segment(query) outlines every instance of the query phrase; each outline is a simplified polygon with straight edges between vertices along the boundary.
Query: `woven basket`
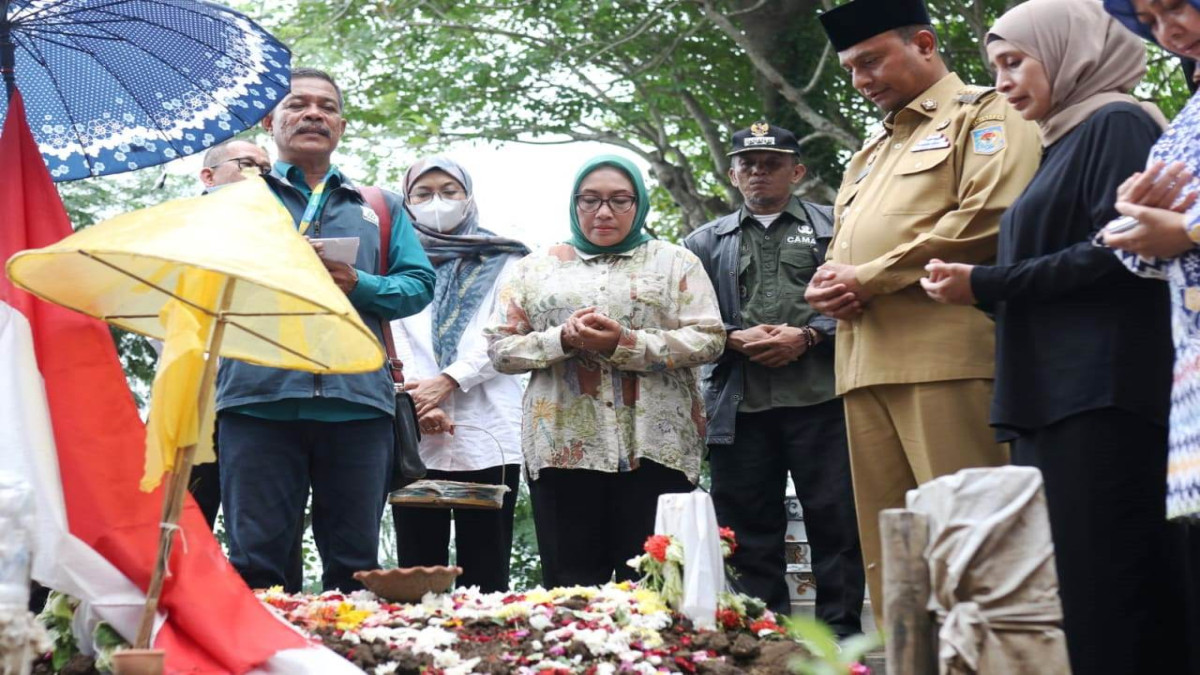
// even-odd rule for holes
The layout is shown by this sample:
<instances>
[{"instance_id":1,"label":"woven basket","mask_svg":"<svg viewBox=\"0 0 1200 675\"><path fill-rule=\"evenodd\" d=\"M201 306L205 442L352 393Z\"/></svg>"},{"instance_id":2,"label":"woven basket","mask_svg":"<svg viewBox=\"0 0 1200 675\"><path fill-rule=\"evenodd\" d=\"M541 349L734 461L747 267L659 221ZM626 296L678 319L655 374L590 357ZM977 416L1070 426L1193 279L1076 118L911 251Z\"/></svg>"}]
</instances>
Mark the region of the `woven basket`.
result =
<instances>
[{"instance_id":1,"label":"woven basket","mask_svg":"<svg viewBox=\"0 0 1200 675\"><path fill-rule=\"evenodd\" d=\"M420 480L394 491L389 494L390 504L412 507L424 508L497 510L502 508L504 497L511 490L505 483L506 466L502 447L496 437L487 430L482 428L468 425L456 425L477 430L487 435L495 442L500 455L502 473L500 484L488 484L432 479Z\"/></svg>"}]
</instances>

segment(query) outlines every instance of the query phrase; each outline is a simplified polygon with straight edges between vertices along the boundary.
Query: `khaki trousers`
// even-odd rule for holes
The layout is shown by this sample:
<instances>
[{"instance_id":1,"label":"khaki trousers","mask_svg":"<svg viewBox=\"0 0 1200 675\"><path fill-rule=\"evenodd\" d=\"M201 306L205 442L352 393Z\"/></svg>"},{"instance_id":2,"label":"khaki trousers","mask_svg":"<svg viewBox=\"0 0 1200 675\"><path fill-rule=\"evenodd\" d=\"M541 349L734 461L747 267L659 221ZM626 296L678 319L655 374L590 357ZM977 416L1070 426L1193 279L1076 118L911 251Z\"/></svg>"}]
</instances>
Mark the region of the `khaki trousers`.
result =
<instances>
[{"instance_id":1,"label":"khaki trousers","mask_svg":"<svg viewBox=\"0 0 1200 675\"><path fill-rule=\"evenodd\" d=\"M878 626L883 627L882 550L878 515L883 509L904 507L906 492L934 478L954 473L963 468L1006 465L1009 459L1007 444L998 444L987 421L992 395L992 380L970 379L922 383L867 386L844 394L857 518L872 609Z\"/></svg>"}]
</instances>

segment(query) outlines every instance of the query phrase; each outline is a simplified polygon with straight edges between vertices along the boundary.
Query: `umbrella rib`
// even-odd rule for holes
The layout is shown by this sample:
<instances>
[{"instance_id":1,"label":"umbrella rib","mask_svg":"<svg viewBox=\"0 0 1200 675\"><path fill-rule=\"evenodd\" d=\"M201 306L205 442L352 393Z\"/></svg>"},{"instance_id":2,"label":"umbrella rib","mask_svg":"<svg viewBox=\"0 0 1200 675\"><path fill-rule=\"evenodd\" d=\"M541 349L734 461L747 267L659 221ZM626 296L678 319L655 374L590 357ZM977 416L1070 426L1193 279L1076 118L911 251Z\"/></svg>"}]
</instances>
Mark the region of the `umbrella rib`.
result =
<instances>
[{"instance_id":1,"label":"umbrella rib","mask_svg":"<svg viewBox=\"0 0 1200 675\"><path fill-rule=\"evenodd\" d=\"M44 35L60 35L110 41L115 42L123 42L120 38L97 35L93 33L85 33L54 28L52 24L39 24L28 26L22 32L25 34L40 37ZM61 24L65 26L74 26L78 24Z\"/></svg>"},{"instance_id":2,"label":"umbrella rib","mask_svg":"<svg viewBox=\"0 0 1200 675\"><path fill-rule=\"evenodd\" d=\"M237 322L226 320L227 324L237 328L291 354L324 368L328 369L330 366L320 361L269 338L264 335Z\"/></svg>"},{"instance_id":3,"label":"umbrella rib","mask_svg":"<svg viewBox=\"0 0 1200 675\"><path fill-rule=\"evenodd\" d=\"M313 316L321 316L331 314L328 311L324 312L232 312L228 311L224 313L229 316L246 317L290 317Z\"/></svg>"},{"instance_id":4,"label":"umbrella rib","mask_svg":"<svg viewBox=\"0 0 1200 675\"><path fill-rule=\"evenodd\" d=\"M219 316L207 308L199 305L135 274L119 267L87 251L77 251L82 255L91 259L119 273L135 280L210 316L221 318L230 313L222 311ZM227 323L280 349L323 368L330 368L327 364L302 353L270 338L237 322L225 319ZM132 315L128 318L151 318L145 315ZM254 316L249 314L240 314L237 316ZM120 318L114 314L112 318Z\"/></svg>"},{"instance_id":5,"label":"umbrella rib","mask_svg":"<svg viewBox=\"0 0 1200 675\"><path fill-rule=\"evenodd\" d=\"M212 50L232 59L234 57L223 50L222 46L210 44L201 40L197 37L172 27L161 24L154 24L157 28L173 33L206 49ZM203 18L212 19L212 15L207 13L195 11L185 6L159 0L139 0L143 3L157 5L170 9L189 13ZM247 16L223 6L222 9L247 21L270 41L272 41L288 50L276 38ZM237 59L238 63L248 68L253 65L245 60ZM154 53L142 48L139 44L138 48L150 55L157 57ZM116 13L118 17L123 16ZM222 25L229 25L227 22Z\"/></svg>"},{"instance_id":6,"label":"umbrella rib","mask_svg":"<svg viewBox=\"0 0 1200 675\"><path fill-rule=\"evenodd\" d=\"M95 261L121 274L133 279L209 316L215 316L213 311L181 296L154 283L105 260L94 254L82 250L77 252L82 255Z\"/></svg>"},{"instance_id":7,"label":"umbrella rib","mask_svg":"<svg viewBox=\"0 0 1200 675\"><path fill-rule=\"evenodd\" d=\"M327 364L269 338L235 321L225 319L226 324L235 327L271 345L323 368L330 368ZM113 319L145 319L158 318L158 314L134 314L130 315L105 315L100 318L106 321ZM218 317L239 316L272 316L268 314L259 315L225 312L221 312Z\"/></svg>"},{"instance_id":8,"label":"umbrella rib","mask_svg":"<svg viewBox=\"0 0 1200 675\"><path fill-rule=\"evenodd\" d=\"M101 60L97 53L79 45L76 49L91 56L97 65L112 76L130 96L158 131L162 141L173 147L174 145L166 131L151 112L141 101L138 95L118 73ZM81 148L85 149L84 156L88 156L85 146L81 142ZM164 61L156 56L155 58L170 66ZM88 163L90 169L92 163L89 158ZM144 53L155 56L143 49ZM47 68L48 73L52 70ZM56 87L59 85L55 80Z\"/></svg>"},{"instance_id":9,"label":"umbrella rib","mask_svg":"<svg viewBox=\"0 0 1200 675\"><path fill-rule=\"evenodd\" d=\"M47 16L50 18L55 18L74 15L85 12L103 10L116 5L127 4L132 0L112 0L109 2L94 6L83 6L51 14L52 10L66 4L73 0L59 0L59 2L46 5L36 10L29 11L22 19L25 20L36 19L42 16ZM27 4L26 9L31 8Z\"/></svg>"},{"instance_id":10,"label":"umbrella rib","mask_svg":"<svg viewBox=\"0 0 1200 675\"><path fill-rule=\"evenodd\" d=\"M89 176L93 171L93 158L87 151L87 147L80 136L80 131L76 128L80 125L63 95L63 91L53 69L49 67L46 57L36 45L32 43L25 45L23 39L19 39L14 35L14 40L32 55L36 53L34 59L44 67L48 76L54 84L53 90L62 105L63 110L71 125L71 132L79 146L81 154Z\"/></svg>"},{"instance_id":11,"label":"umbrella rib","mask_svg":"<svg viewBox=\"0 0 1200 675\"><path fill-rule=\"evenodd\" d=\"M249 120L243 117L235 110L216 98L203 87L193 81L190 75L181 71L178 67L167 61L157 54L140 46L136 45L140 51L172 71L182 79L192 85L198 93L204 95L227 112L234 116L246 127L252 126L256 120ZM190 39L203 47L229 56L220 49L199 41L186 34L172 28L160 25L159 27L186 39ZM136 100L136 96L126 83L120 78L114 70L99 60L93 53L98 63L124 86ZM155 119L155 125L159 127L164 141L173 146L175 144ZM142 106L143 111L153 120L149 110ZM239 60L242 65L250 68L249 64ZM97 28L102 31L112 33L103 28Z\"/></svg>"}]
</instances>

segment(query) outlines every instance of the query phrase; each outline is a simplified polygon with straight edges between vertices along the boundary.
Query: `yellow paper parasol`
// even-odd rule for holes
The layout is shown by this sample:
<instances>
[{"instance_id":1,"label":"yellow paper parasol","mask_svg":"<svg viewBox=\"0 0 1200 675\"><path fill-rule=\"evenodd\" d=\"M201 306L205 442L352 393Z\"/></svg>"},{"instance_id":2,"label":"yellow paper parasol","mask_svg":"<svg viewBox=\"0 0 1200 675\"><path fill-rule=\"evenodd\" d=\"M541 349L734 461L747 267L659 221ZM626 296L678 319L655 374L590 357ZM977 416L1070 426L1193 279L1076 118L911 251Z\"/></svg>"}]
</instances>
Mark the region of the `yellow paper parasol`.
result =
<instances>
[{"instance_id":1,"label":"yellow paper parasol","mask_svg":"<svg viewBox=\"0 0 1200 675\"><path fill-rule=\"evenodd\" d=\"M205 196L179 200L122 215L76 233L51 246L17 254L7 262L7 273L15 284L44 299L165 342L153 389L147 439L147 468L141 488L156 488L166 467L172 470L164 505L157 561L136 646L148 647L152 625L197 445L205 445L218 355L262 365L324 373L362 373L382 368L384 351L342 291L333 282L314 250L297 232L292 219L261 179L252 177Z\"/></svg>"}]
</instances>

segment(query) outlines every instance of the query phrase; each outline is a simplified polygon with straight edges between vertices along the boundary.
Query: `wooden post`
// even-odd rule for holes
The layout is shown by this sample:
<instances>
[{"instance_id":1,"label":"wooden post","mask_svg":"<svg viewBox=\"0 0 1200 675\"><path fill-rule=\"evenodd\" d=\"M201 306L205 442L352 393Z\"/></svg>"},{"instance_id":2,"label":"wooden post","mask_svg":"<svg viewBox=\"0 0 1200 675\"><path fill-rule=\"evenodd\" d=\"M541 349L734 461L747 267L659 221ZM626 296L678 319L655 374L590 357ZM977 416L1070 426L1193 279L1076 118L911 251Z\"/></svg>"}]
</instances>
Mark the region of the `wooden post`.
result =
<instances>
[{"instance_id":1,"label":"wooden post","mask_svg":"<svg viewBox=\"0 0 1200 675\"><path fill-rule=\"evenodd\" d=\"M884 634L886 641L887 671L889 675L926 675L937 673L936 648L932 617L926 606L931 594L929 566L924 556L929 537L928 519L925 515L902 509L885 509L879 515L882 541Z\"/></svg>"},{"instance_id":2,"label":"wooden post","mask_svg":"<svg viewBox=\"0 0 1200 675\"><path fill-rule=\"evenodd\" d=\"M154 620L161 595L167 565L171 554L176 528L172 527L178 523L193 464L196 445L188 445L176 454L175 463L164 497L163 518L155 567L147 591L147 596L134 647L141 649L149 649ZM207 345L207 357L199 389L198 419L202 421L207 413L206 406L209 394L215 382L219 351L226 326L225 312L231 304L236 281L232 277L225 282L219 307Z\"/></svg>"}]
</instances>

